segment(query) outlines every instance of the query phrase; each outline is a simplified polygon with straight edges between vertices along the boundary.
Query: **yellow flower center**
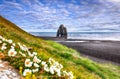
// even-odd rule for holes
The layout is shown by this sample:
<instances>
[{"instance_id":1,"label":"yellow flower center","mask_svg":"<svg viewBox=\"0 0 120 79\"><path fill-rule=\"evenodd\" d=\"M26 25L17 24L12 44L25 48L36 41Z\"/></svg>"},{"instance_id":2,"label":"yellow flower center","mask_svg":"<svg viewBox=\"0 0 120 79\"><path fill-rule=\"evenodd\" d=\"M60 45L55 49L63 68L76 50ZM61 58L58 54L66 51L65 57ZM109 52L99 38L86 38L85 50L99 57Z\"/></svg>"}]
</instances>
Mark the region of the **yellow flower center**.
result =
<instances>
[{"instance_id":1,"label":"yellow flower center","mask_svg":"<svg viewBox=\"0 0 120 79\"><path fill-rule=\"evenodd\" d=\"M4 54L2 53L0 53L0 58L4 58Z\"/></svg>"},{"instance_id":2,"label":"yellow flower center","mask_svg":"<svg viewBox=\"0 0 120 79\"><path fill-rule=\"evenodd\" d=\"M13 53L15 52L10 52L11 55L15 54Z\"/></svg>"},{"instance_id":3,"label":"yellow flower center","mask_svg":"<svg viewBox=\"0 0 120 79\"><path fill-rule=\"evenodd\" d=\"M27 65L31 63L29 62L28 60L26 63Z\"/></svg>"}]
</instances>

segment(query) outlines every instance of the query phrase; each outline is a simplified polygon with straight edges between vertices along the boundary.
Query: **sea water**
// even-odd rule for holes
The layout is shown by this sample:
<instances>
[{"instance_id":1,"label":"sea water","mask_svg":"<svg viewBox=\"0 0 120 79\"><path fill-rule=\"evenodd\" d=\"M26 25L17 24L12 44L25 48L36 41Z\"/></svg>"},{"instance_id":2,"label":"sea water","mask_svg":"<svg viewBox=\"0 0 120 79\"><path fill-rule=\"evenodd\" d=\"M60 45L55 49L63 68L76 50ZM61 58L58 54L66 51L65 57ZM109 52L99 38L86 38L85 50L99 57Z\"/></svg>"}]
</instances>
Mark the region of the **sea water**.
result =
<instances>
[{"instance_id":1,"label":"sea water","mask_svg":"<svg viewBox=\"0 0 120 79\"><path fill-rule=\"evenodd\" d=\"M68 32L68 39L81 39L94 40L111 40L120 41L120 32ZM29 32L32 34L36 36L43 36L48 37L46 36L51 37L56 37L56 32Z\"/></svg>"}]
</instances>

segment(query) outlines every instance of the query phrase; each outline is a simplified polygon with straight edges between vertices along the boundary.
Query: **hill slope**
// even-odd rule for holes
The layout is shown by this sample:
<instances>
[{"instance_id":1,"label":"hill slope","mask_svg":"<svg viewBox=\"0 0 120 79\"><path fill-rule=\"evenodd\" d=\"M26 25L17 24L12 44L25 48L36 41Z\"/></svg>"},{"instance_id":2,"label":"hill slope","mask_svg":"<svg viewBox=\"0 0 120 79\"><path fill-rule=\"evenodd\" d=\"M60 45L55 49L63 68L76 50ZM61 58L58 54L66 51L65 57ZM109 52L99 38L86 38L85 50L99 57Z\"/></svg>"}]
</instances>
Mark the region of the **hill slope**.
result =
<instances>
[{"instance_id":1,"label":"hill slope","mask_svg":"<svg viewBox=\"0 0 120 79\"><path fill-rule=\"evenodd\" d=\"M37 38L22 30L14 24L7 20L1 16L0 17L0 36L2 36L7 39L11 39L16 43L20 42L18 43L24 44L28 47L32 49L30 50L33 51L38 52L38 57L43 60L46 61L51 57L63 65L64 68L63 69L67 71L72 71L75 79L120 79L120 67L111 65L112 64L99 64L92 61L86 58L82 58L77 51L74 50L66 47L66 46L61 45L52 41L46 41L39 38ZM24 65L24 63L21 63L21 58L17 60L12 59L10 60L6 58L2 59L8 61L9 61L11 65L15 67L15 68L19 70L19 67ZM40 73L35 73L36 76L39 77L37 76L43 75L47 78L48 75L50 77L48 78L53 78L50 73L44 73L38 72ZM56 77L56 79L60 78L62 77ZM8 52L8 50L4 51L7 52Z\"/></svg>"}]
</instances>

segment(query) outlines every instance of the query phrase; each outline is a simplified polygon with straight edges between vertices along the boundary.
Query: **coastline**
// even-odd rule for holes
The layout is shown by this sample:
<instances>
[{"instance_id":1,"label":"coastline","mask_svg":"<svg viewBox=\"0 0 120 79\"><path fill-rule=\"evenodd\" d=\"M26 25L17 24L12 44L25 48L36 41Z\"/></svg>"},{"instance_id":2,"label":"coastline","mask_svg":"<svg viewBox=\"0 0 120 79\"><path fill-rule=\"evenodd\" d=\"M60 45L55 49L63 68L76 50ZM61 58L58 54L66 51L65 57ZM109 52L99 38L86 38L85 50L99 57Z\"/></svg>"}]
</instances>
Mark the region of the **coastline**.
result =
<instances>
[{"instance_id":1,"label":"coastline","mask_svg":"<svg viewBox=\"0 0 120 79\"><path fill-rule=\"evenodd\" d=\"M104 40L92 40L76 39L68 39L53 37L42 37L38 36L41 38L48 40L52 40L67 46L76 50L79 52L80 52L81 55L85 57L87 57L93 60L94 61L102 63L109 63L120 64L120 41Z\"/></svg>"}]
</instances>

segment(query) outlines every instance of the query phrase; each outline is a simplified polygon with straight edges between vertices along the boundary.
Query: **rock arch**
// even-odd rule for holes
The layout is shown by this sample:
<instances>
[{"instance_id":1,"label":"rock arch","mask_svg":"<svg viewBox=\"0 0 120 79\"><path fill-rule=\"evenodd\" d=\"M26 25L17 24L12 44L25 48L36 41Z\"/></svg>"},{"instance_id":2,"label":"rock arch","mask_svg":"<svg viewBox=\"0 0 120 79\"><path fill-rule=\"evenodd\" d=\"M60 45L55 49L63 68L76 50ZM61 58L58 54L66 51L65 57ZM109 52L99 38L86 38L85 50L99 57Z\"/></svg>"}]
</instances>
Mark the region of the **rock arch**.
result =
<instances>
[{"instance_id":1,"label":"rock arch","mask_svg":"<svg viewBox=\"0 0 120 79\"><path fill-rule=\"evenodd\" d=\"M58 29L57 31L57 35L55 36L59 37L62 37L67 39L67 28L62 24L61 24Z\"/></svg>"}]
</instances>

